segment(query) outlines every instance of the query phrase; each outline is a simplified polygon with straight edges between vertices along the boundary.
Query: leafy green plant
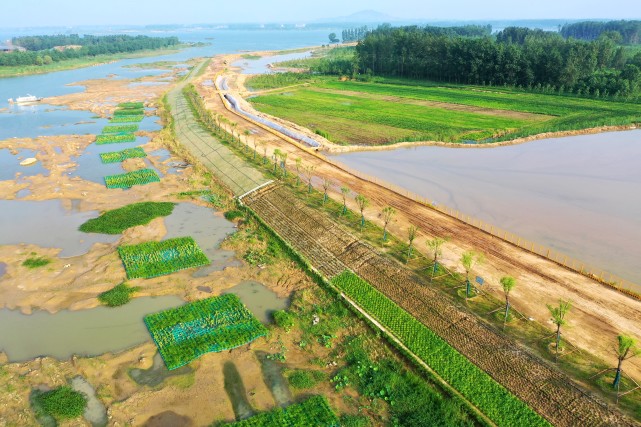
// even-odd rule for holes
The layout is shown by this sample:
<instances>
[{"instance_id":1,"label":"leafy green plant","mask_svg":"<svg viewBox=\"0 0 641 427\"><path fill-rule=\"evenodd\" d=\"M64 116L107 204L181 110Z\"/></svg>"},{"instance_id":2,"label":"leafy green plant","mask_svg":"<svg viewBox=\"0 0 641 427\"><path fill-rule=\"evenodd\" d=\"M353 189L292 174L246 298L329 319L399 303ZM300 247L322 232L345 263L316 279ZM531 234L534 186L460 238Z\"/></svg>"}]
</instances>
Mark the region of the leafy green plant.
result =
<instances>
[{"instance_id":1,"label":"leafy green plant","mask_svg":"<svg viewBox=\"0 0 641 427\"><path fill-rule=\"evenodd\" d=\"M235 294L226 294L218 297L214 297L186 304L180 307L145 316L144 321L168 369L172 370L184 365L208 352L218 352L242 346L260 337L267 335L267 330L249 311Z\"/></svg>"},{"instance_id":2,"label":"leafy green plant","mask_svg":"<svg viewBox=\"0 0 641 427\"><path fill-rule=\"evenodd\" d=\"M115 152L104 153L100 154L101 159L102 163L108 164L109 163L115 163L122 162L127 159L132 158L143 158L148 156L143 149L139 147L135 147L133 148L129 148L121 151Z\"/></svg>"},{"instance_id":3,"label":"leafy green plant","mask_svg":"<svg viewBox=\"0 0 641 427\"><path fill-rule=\"evenodd\" d=\"M245 215L244 214L243 212L239 210L234 209L232 210L226 211L224 215L227 220L232 221L236 219L241 218Z\"/></svg>"},{"instance_id":4,"label":"leafy green plant","mask_svg":"<svg viewBox=\"0 0 641 427\"><path fill-rule=\"evenodd\" d=\"M145 225L157 217L165 217L172 214L175 204L168 202L142 202L132 204L116 209L104 212L98 218L94 218L89 220L80 226L79 230L86 233L120 234L125 230L129 228L141 225Z\"/></svg>"},{"instance_id":5,"label":"leafy green plant","mask_svg":"<svg viewBox=\"0 0 641 427\"><path fill-rule=\"evenodd\" d=\"M22 263L22 265L28 268L33 269L45 266L51 263L51 260L47 258L43 257L30 257Z\"/></svg>"},{"instance_id":6,"label":"leafy green plant","mask_svg":"<svg viewBox=\"0 0 641 427\"><path fill-rule=\"evenodd\" d=\"M140 122L144 119L144 115L121 115L117 116L114 116L110 121L110 123L133 123Z\"/></svg>"},{"instance_id":7,"label":"leafy green plant","mask_svg":"<svg viewBox=\"0 0 641 427\"><path fill-rule=\"evenodd\" d=\"M118 108L123 109L140 109L144 108L144 103L142 102L124 102L118 104Z\"/></svg>"},{"instance_id":8,"label":"leafy green plant","mask_svg":"<svg viewBox=\"0 0 641 427\"><path fill-rule=\"evenodd\" d=\"M126 245L118 247L118 252L121 258L129 279L142 278L152 278L168 274L185 269L207 265L211 262L191 237L182 237L156 242L148 242L136 245Z\"/></svg>"},{"instance_id":9,"label":"leafy green plant","mask_svg":"<svg viewBox=\"0 0 641 427\"><path fill-rule=\"evenodd\" d=\"M155 170L151 169L142 169L139 170L116 175L106 176L105 181L107 188L121 188L125 189L130 188L135 185L145 185L154 182L160 182L160 178Z\"/></svg>"},{"instance_id":10,"label":"leafy green plant","mask_svg":"<svg viewBox=\"0 0 641 427\"><path fill-rule=\"evenodd\" d=\"M291 386L296 389L302 389L300 390L309 389L315 387L318 383L326 378L324 373L320 371L310 370L297 370L288 375L288 380Z\"/></svg>"},{"instance_id":11,"label":"leafy green plant","mask_svg":"<svg viewBox=\"0 0 641 427\"><path fill-rule=\"evenodd\" d=\"M63 386L46 392L39 393L35 398L38 405L45 413L52 416L57 419L72 419L78 417L83 414L87 403L87 398L83 394L78 392L67 386Z\"/></svg>"},{"instance_id":12,"label":"leafy green plant","mask_svg":"<svg viewBox=\"0 0 641 427\"><path fill-rule=\"evenodd\" d=\"M133 133L109 133L107 134L97 135L96 140L96 144L99 145L118 143L134 142L137 139Z\"/></svg>"},{"instance_id":13,"label":"leafy green plant","mask_svg":"<svg viewBox=\"0 0 641 427\"><path fill-rule=\"evenodd\" d=\"M288 333L294 327L295 323L295 316L291 313L287 311L283 310L278 310L273 313L273 317L275 322L277 326L283 329Z\"/></svg>"},{"instance_id":14,"label":"leafy green plant","mask_svg":"<svg viewBox=\"0 0 641 427\"><path fill-rule=\"evenodd\" d=\"M121 306L126 304L130 301L131 297L140 288L136 287L130 287L125 283L121 283L110 290L102 293L98 295L98 300L104 305L111 307L116 307Z\"/></svg>"},{"instance_id":15,"label":"leafy green plant","mask_svg":"<svg viewBox=\"0 0 641 427\"><path fill-rule=\"evenodd\" d=\"M133 124L131 125L123 125L105 126L102 131L102 134L119 133L132 133L138 131L138 125Z\"/></svg>"},{"instance_id":16,"label":"leafy green plant","mask_svg":"<svg viewBox=\"0 0 641 427\"><path fill-rule=\"evenodd\" d=\"M340 424L338 419L330 407L325 397L321 396L313 396L308 399L300 403L291 405L286 408L277 408L270 412L262 413L248 419L236 422L224 424L224 426L243 427L339 427Z\"/></svg>"}]
</instances>

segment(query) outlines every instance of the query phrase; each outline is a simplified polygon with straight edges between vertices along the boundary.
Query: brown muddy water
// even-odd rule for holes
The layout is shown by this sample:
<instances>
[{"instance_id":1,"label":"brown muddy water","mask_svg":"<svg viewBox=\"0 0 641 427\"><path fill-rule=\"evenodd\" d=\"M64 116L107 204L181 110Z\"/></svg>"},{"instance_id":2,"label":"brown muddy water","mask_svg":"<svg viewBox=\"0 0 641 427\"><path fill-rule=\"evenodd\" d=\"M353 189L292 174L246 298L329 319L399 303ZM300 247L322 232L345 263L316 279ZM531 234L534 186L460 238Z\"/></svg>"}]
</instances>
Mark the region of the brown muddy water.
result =
<instances>
[{"instance_id":1,"label":"brown muddy water","mask_svg":"<svg viewBox=\"0 0 641 427\"><path fill-rule=\"evenodd\" d=\"M641 263L637 262L641 254L641 130L547 139L518 145L478 149L453 148L430 146L375 152L359 152L332 156L337 160L350 167L402 187L429 199L438 205L445 205L535 242L622 277L641 286Z\"/></svg>"}]
</instances>

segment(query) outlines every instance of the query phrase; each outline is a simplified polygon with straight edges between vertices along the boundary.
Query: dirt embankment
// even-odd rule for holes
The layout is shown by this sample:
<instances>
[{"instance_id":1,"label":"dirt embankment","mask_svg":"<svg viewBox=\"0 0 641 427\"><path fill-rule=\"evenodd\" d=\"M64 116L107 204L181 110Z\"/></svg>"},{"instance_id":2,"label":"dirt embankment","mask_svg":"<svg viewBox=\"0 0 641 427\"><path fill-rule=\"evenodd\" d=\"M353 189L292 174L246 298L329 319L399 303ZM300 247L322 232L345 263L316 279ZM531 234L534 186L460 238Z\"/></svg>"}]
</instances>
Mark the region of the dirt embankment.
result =
<instances>
[{"instance_id":1,"label":"dirt embankment","mask_svg":"<svg viewBox=\"0 0 641 427\"><path fill-rule=\"evenodd\" d=\"M341 200L340 186L346 186L352 190L347 203L352 210L358 210L352 196L363 193L372 203L365 211L366 217L382 226L380 215L383 206L393 206L398 213L389 229L398 236L406 236L411 223L420 229L416 245L420 248L426 248L425 241L433 237L450 237L449 243L444 247L443 262L449 267L460 272L459 259L464 251L473 250L485 253L488 261L475 269L475 273L485 278L489 291L499 299L503 299L499 278L507 274L515 276L520 284L510 295L514 307L525 315L540 322L552 331L555 326L549 321L550 315L545 304L555 304L560 299L572 300L574 307L568 319L571 326L565 329L565 338L583 350L593 353L614 366L616 361L612 348L619 333L626 333L641 338L641 302L531 253L500 240L460 221L371 182L359 178L337 167L309 149L304 149L226 109L217 92L209 88L198 86L209 109L238 124L236 132L251 131L263 144L269 156L276 148L288 153L290 159L302 158L303 164L313 166L317 187L324 178L334 182L329 194L336 200ZM244 90L233 71L225 68L221 58L215 58L202 79L210 78L219 73L224 73L232 93ZM534 136L511 142L522 143L545 137L618 130L620 128L599 128L590 130ZM641 360L633 359L627 362L627 372L641 380ZM297 126L291 126L297 131L302 130ZM287 124L282 120L276 120L281 124Z\"/></svg>"}]
</instances>

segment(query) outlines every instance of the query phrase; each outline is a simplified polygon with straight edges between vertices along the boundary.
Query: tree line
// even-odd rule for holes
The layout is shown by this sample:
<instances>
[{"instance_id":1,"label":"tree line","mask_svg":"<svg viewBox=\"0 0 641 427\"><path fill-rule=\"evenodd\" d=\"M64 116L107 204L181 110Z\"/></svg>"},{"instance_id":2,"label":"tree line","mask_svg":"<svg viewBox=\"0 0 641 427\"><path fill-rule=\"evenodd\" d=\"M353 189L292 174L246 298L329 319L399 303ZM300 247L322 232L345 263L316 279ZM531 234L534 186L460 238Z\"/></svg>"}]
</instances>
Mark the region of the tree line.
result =
<instances>
[{"instance_id":1,"label":"tree line","mask_svg":"<svg viewBox=\"0 0 641 427\"><path fill-rule=\"evenodd\" d=\"M611 37L604 36L592 41L565 39L558 33L522 28L507 28L495 36L469 37L434 34L430 29L413 26L392 28L388 26L382 26L370 32L357 46L352 72L357 75L362 73L383 76L393 76L453 83L485 85L503 85L547 92L571 93L599 97L626 97L638 94L641 90L641 53L630 59L626 58L623 48L617 45Z\"/></svg>"},{"instance_id":2,"label":"tree line","mask_svg":"<svg viewBox=\"0 0 641 427\"><path fill-rule=\"evenodd\" d=\"M15 66L42 65L66 60L105 54L125 53L151 49L160 49L178 45L180 41L175 37L168 37L162 38L156 37L119 35L99 36L85 35L81 37L77 35L58 35L54 36L33 36L12 38L12 44L26 48L25 52L15 51L8 53L0 54L0 66ZM77 48L55 49L53 48L63 46L80 46Z\"/></svg>"},{"instance_id":3,"label":"tree line","mask_svg":"<svg viewBox=\"0 0 641 427\"><path fill-rule=\"evenodd\" d=\"M561 35L565 38L572 38L590 41L598 39L605 33L610 33L615 35L616 39L625 44L641 44L641 21L631 21L621 20L619 21L599 22L587 21L564 25L560 31Z\"/></svg>"}]
</instances>

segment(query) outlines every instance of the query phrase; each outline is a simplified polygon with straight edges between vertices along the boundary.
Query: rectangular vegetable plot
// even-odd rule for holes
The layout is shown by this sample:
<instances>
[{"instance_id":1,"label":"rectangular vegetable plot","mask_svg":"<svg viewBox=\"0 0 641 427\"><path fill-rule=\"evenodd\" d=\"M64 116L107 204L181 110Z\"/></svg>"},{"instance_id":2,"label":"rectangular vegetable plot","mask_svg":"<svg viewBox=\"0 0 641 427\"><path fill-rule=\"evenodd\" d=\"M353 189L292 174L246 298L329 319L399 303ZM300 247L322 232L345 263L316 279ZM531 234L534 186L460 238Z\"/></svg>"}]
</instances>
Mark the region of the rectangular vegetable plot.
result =
<instances>
[{"instance_id":1,"label":"rectangular vegetable plot","mask_svg":"<svg viewBox=\"0 0 641 427\"><path fill-rule=\"evenodd\" d=\"M283 426L294 427L340 427L339 421L329 405L325 397L321 396L313 396L308 399L300 403L291 405L285 409L278 408L270 412L262 413L248 419L232 423L225 424L225 426L242 427L279 427Z\"/></svg>"},{"instance_id":2,"label":"rectangular vegetable plot","mask_svg":"<svg viewBox=\"0 0 641 427\"><path fill-rule=\"evenodd\" d=\"M248 310L235 294L226 294L219 297L214 297L190 303L180 307L145 316L144 321L168 369L172 370L180 367L196 359L207 352L218 352L238 347L249 343L267 334L267 330Z\"/></svg>"},{"instance_id":3,"label":"rectangular vegetable plot","mask_svg":"<svg viewBox=\"0 0 641 427\"><path fill-rule=\"evenodd\" d=\"M121 188L126 189L136 185L143 185L155 182L160 182L160 178L154 169L142 169L140 170L134 171L122 174L107 176L105 178L105 183L108 188Z\"/></svg>"},{"instance_id":4,"label":"rectangular vegetable plot","mask_svg":"<svg viewBox=\"0 0 641 427\"><path fill-rule=\"evenodd\" d=\"M135 123L143 121L144 115L115 115L110 121L110 123Z\"/></svg>"},{"instance_id":5,"label":"rectangular vegetable plot","mask_svg":"<svg viewBox=\"0 0 641 427\"><path fill-rule=\"evenodd\" d=\"M191 237L182 237L156 242L148 242L136 245L126 245L118 247L118 251L126 271L128 279L157 277L185 269L207 265L211 262Z\"/></svg>"},{"instance_id":6,"label":"rectangular vegetable plot","mask_svg":"<svg viewBox=\"0 0 641 427\"><path fill-rule=\"evenodd\" d=\"M137 124L131 124L127 125L119 125L105 126L102 131L103 134L116 133L131 133L135 132L139 129Z\"/></svg>"},{"instance_id":7,"label":"rectangular vegetable plot","mask_svg":"<svg viewBox=\"0 0 641 427\"><path fill-rule=\"evenodd\" d=\"M99 145L118 143L133 142L137 139L133 133L111 133L109 134L105 134L97 135L96 140L96 144Z\"/></svg>"},{"instance_id":8,"label":"rectangular vegetable plot","mask_svg":"<svg viewBox=\"0 0 641 427\"><path fill-rule=\"evenodd\" d=\"M122 162L127 159L132 158L142 158L148 156L143 149L139 147L135 147L116 152L102 153L100 155L102 163L115 163Z\"/></svg>"}]
</instances>

